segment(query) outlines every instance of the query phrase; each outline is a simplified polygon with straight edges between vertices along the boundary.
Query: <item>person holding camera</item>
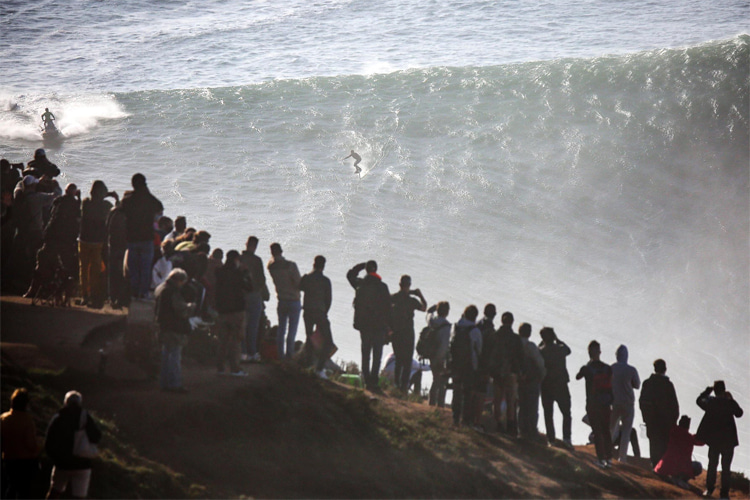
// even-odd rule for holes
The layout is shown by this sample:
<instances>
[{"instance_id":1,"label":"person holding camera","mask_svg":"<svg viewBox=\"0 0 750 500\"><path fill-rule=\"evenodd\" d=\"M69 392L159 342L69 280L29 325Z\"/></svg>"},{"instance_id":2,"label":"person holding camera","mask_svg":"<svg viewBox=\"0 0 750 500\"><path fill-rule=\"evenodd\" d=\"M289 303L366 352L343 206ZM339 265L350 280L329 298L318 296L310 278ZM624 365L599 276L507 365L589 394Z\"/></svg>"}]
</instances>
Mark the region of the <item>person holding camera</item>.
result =
<instances>
[{"instance_id":1,"label":"person holding camera","mask_svg":"<svg viewBox=\"0 0 750 500\"><path fill-rule=\"evenodd\" d=\"M414 311L426 311L427 307L426 300L419 289L410 290L412 281L410 275L403 275L400 280L400 290L391 296L393 319L392 345L395 358L395 369L394 378L396 386L405 393L408 391L415 345Z\"/></svg>"},{"instance_id":2,"label":"person holding camera","mask_svg":"<svg viewBox=\"0 0 750 500\"><path fill-rule=\"evenodd\" d=\"M720 457L722 466L720 498L729 498L729 492L731 480L731 465L734 453L734 449L739 443L735 419L743 416L743 410L726 389L724 381L720 380L714 382L714 386L709 386L697 397L696 404L705 411L695 437L708 445L708 463L706 481L706 490L703 497L711 497L715 486L717 469ZM710 396L712 391L716 396Z\"/></svg>"},{"instance_id":3,"label":"person holding camera","mask_svg":"<svg viewBox=\"0 0 750 500\"><path fill-rule=\"evenodd\" d=\"M109 192L104 182L100 180L95 180L92 185L89 196L81 202L81 222L79 248L81 298L81 304L94 308L102 308L106 297L106 289L104 275L102 271L103 248L107 237L106 220L114 204L105 199L109 197L114 198L116 204L120 202L116 192Z\"/></svg>"}]
</instances>

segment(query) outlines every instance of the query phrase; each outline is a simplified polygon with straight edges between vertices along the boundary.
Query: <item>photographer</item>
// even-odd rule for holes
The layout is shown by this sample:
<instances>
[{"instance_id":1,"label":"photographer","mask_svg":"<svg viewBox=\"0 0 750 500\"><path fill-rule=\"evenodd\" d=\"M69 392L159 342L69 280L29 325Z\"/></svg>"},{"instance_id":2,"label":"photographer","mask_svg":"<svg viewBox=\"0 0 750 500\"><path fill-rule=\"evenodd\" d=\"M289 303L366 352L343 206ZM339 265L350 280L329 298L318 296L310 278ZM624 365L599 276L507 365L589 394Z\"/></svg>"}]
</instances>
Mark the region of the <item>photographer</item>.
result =
<instances>
[{"instance_id":1,"label":"photographer","mask_svg":"<svg viewBox=\"0 0 750 500\"><path fill-rule=\"evenodd\" d=\"M100 180L95 180L92 185L89 197L83 200L81 204L81 220L79 250L81 295L81 304L97 309L103 307L106 295L105 276L102 272L103 249L107 235L106 223L107 217L114 205L105 198L112 197L118 205L119 198L116 192L109 192L104 182Z\"/></svg>"},{"instance_id":2,"label":"photographer","mask_svg":"<svg viewBox=\"0 0 750 500\"><path fill-rule=\"evenodd\" d=\"M731 465L734 453L734 448L739 445L735 418L741 418L744 412L726 389L724 381L714 381L714 386L707 387L698 397L696 403L705 412L696 434L697 439L707 444L709 448L706 482L706 490L703 497L711 497L715 486L717 469L720 457L722 466L720 498L729 498L729 492L731 480ZM711 392L715 392L715 396L710 396Z\"/></svg>"},{"instance_id":3,"label":"photographer","mask_svg":"<svg viewBox=\"0 0 750 500\"><path fill-rule=\"evenodd\" d=\"M570 348L563 342L559 340L553 328L545 327L540 330L542 341L539 346L540 351L545 363L546 374L541 385L541 397L545 422L547 439L550 444L555 444L555 433L553 413L556 402L563 416L563 443L566 448L572 449L571 434L571 399L568 386L569 376L566 365L566 358L571 352Z\"/></svg>"},{"instance_id":4,"label":"photographer","mask_svg":"<svg viewBox=\"0 0 750 500\"><path fill-rule=\"evenodd\" d=\"M415 344L414 317L414 310L426 311L427 305L424 297L419 289L411 290L411 276L403 275L400 281L400 290L391 296L393 315L393 331L392 336L393 350L395 357L395 383L405 394L408 390Z\"/></svg>"}]
</instances>

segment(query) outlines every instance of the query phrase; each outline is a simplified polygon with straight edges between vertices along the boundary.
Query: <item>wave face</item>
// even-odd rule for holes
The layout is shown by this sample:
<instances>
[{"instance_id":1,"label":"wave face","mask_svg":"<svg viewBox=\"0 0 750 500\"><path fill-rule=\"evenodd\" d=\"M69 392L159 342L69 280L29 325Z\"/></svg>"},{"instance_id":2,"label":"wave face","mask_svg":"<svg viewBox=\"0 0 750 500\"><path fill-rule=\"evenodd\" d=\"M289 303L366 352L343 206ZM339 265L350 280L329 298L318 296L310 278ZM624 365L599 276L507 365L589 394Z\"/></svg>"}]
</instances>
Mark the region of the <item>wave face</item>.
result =
<instances>
[{"instance_id":1,"label":"wave face","mask_svg":"<svg viewBox=\"0 0 750 500\"><path fill-rule=\"evenodd\" d=\"M99 96L111 106L95 127L50 154L65 172L65 179L86 186L99 177L121 193L133 172L142 171L171 216L186 215L190 225L210 230L214 246L241 249L248 235L258 235L265 260L269 243L278 240L304 273L317 253L326 255L335 297L331 314L335 337L344 359L359 359L359 339L351 327L352 292L344 277L348 267L374 257L393 292L401 274L410 274L430 303L449 299L454 321L466 305L493 302L535 328L551 325L574 351L568 363L571 372L586 362L586 346L592 338L601 341L604 361L613 362L620 342L630 347L630 361L646 379L655 358L665 358L685 412L698 422L702 414L690 401L711 381L724 378L736 398L747 406L750 396L745 379L750 348L750 196L748 115L750 36L682 48L586 59L576 58L481 67L433 67L366 76L314 77L217 88L137 91ZM35 146L0 128L3 149L13 162L28 157ZM362 156L365 175L359 180L345 157L352 148ZM575 422L583 416L583 386L572 381ZM740 447L735 461L740 468L750 465L747 449ZM750 426L740 421L740 442L750 443ZM583 441L588 430L576 425L574 440ZM0 111L1 116L28 111Z\"/></svg>"},{"instance_id":2,"label":"wave face","mask_svg":"<svg viewBox=\"0 0 750 500\"><path fill-rule=\"evenodd\" d=\"M255 1L225 0L218 2L130 0L126 3L79 0L75 2L7 0L0 3L4 73L1 85L14 91L59 92L96 91L103 92L229 86L261 82L273 79L379 73L438 66L483 66L571 57L585 58L606 54L624 54L648 49L689 46L705 41L723 39L750 31L750 4L745 0L723 0L719 3L700 0L631 0L620 2L583 2L576 0L546 0L539 2L498 2L494 0L433 0L427 3L401 0L315 0Z\"/></svg>"}]
</instances>

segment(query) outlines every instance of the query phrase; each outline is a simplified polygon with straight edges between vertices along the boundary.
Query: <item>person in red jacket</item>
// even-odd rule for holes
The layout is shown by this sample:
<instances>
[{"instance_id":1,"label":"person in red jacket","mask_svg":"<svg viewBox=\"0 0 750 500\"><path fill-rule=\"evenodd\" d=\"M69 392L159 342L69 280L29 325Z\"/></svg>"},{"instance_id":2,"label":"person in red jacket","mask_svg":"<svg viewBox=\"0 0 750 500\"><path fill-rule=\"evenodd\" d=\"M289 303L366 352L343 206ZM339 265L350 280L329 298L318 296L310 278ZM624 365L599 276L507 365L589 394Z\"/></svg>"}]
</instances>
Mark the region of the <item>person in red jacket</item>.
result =
<instances>
[{"instance_id":1,"label":"person in red jacket","mask_svg":"<svg viewBox=\"0 0 750 500\"><path fill-rule=\"evenodd\" d=\"M692 454L694 446L701 446L705 445L693 435L689 431L691 420L688 416L684 415L680 419L678 425L673 426L670 432L667 450L654 469L654 472L661 476L666 477L670 476L675 480L676 484L682 487L687 487L685 482L699 475L702 471L702 463L692 460Z\"/></svg>"}]
</instances>

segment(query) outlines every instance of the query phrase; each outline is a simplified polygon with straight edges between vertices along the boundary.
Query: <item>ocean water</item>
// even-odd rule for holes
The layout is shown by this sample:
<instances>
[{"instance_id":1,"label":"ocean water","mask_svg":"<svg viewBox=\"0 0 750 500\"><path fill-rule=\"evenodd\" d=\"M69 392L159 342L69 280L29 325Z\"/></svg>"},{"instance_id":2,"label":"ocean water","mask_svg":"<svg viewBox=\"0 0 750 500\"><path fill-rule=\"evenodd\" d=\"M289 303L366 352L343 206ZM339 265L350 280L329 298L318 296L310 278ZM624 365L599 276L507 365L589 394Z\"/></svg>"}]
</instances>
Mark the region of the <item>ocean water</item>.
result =
<instances>
[{"instance_id":1,"label":"ocean water","mask_svg":"<svg viewBox=\"0 0 750 500\"><path fill-rule=\"evenodd\" d=\"M535 339L541 326L552 326L574 351L567 364L572 375L587 361L586 346L594 338L602 344L604 362L614 362L617 346L626 344L643 380L651 373L654 358L665 358L684 413L692 416L694 431L702 413L693 401L704 387L722 378L742 407L749 410L750 306L750 6L745 2L548 2L532 3L441 1L195 2L131 2L126 5L82 0L77 2L4 2L0 7L0 51L6 69L0 85L0 156L26 162L41 144L38 115L49 106L68 140L47 152L63 171L62 182L76 182L85 192L96 178L122 194L134 172L141 171L170 216L187 215L189 225L210 231L215 247L241 249L250 234L260 237L260 255L268 261L268 245L276 240L305 273L318 253L326 256L335 294L331 317L339 359L359 361L359 338L351 326L353 293L344 276L358 262L376 258L383 278L395 292L400 274L410 274L429 302L450 300L454 322L467 305L491 302L533 326ZM583 382L572 381L574 443L585 441ZM739 419L740 441L733 468L747 471L750 465L750 418ZM362 154L364 175L357 178L347 157L351 148ZM275 318L275 301L269 302L269 317Z\"/></svg>"}]
</instances>

